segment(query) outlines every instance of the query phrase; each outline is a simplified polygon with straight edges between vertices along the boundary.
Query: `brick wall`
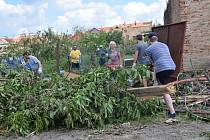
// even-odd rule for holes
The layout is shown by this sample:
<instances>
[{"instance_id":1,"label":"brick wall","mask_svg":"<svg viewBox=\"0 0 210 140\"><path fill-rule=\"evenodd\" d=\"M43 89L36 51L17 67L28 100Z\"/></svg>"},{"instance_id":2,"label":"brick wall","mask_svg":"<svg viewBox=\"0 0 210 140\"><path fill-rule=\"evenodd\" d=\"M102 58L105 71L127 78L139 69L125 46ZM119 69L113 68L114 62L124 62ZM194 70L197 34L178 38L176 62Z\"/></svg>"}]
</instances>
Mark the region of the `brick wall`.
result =
<instances>
[{"instance_id":1,"label":"brick wall","mask_svg":"<svg viewBox=\"0 0 210 140\"><path fill-rule=\"evenodd\" d=\"M165 15L165 23L169 24L170 23L174 23L183 21L187 21L187 25L186 30L184 46L183 59L183 67L185 71L188 70L192 70L192 68L191 61L195 69L202 69L206 68L210 69L210 0L169 0L169 2ZM167 18L167 16L171 16L171 18ZM169 11L171 12L167 12L167 10ZM170 20L167 19L172 19Z\"/></svg>"},{"instance_id":2,"label":"brick wall","mask_svg":"<svg viewBox=\"0 0 210 140\"><path fill-rule=\"evenodd\" d=\"M129 39L133 39L133 37L139 34L151 31L152 25L152 24L149 26L141 27L133 28L133 27L125 29L128 31L125 32L124 30L123 35L126 39L126 36L129 36Z\"/></svg>"},{"instance_id":3,"label":"brick wall","mask_svg":"<svg viewBox=\"0 0 210 140\"><path fill-rule=\"evenodd\" d=\"M180 15L180 11L179 2L176 2L180 0L169 0L167 6L167 8L164 13L164 22L165 24L176 23L180 21L180 16L177 15Z\"/></svg>"}]
</instances>

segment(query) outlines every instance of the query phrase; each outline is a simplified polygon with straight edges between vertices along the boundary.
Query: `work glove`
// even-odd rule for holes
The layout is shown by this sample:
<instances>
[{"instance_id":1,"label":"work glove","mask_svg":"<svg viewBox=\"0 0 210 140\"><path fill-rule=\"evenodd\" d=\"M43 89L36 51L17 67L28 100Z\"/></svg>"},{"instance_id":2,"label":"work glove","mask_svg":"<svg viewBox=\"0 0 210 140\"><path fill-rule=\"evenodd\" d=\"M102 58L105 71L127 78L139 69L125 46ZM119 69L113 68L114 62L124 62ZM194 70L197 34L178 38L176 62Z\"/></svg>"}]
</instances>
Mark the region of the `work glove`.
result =
<instances>
[{"instance_id":1,"label":"work glove","mask_svg":"<svg viewBox=\"0 0 210 140\"><path fill-rule=\"evenodd\" d=\"M25 66L26 64L24 60L23 62L22 60L21 65Z\"/></svg>"},{"instance_id":2,"label":"work glove","mask_svg":"<svg viewBox=\"0 0 210 140\"><path fill-rule=\"evenodd\" d=\"M39 67L38 72L38 74L41 74L42 72L42 67Z\"/></svg>"},{"instance_id":3,"label":"work glove","mask_svg":"<svg viewBox=\"0 0 210 140\"><path fill-rule=\"evenodd\" d=\"M136 67L136 62L134 62L132 66L132 68Z\"/></svg>"}]
</instances>

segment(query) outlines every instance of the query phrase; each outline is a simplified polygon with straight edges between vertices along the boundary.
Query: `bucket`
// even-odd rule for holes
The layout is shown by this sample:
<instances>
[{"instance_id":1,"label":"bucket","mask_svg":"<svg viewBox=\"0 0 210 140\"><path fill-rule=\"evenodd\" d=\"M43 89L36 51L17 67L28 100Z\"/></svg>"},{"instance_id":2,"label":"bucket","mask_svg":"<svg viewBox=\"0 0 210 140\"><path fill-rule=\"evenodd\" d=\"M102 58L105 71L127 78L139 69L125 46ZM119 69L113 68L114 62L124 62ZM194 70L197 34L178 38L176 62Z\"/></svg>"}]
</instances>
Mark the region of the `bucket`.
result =
<instances>
[{"instance_id":1,"label":"bucket","mask_svg":"<svg viewBox=\"0 0 210 140\"><path fill-rule=\"evenodd\" d=\"M59 74L63 76L64 76L64 72L66 72L64 70L60 70L60 73Z\"/></svg>"}]
</instances>

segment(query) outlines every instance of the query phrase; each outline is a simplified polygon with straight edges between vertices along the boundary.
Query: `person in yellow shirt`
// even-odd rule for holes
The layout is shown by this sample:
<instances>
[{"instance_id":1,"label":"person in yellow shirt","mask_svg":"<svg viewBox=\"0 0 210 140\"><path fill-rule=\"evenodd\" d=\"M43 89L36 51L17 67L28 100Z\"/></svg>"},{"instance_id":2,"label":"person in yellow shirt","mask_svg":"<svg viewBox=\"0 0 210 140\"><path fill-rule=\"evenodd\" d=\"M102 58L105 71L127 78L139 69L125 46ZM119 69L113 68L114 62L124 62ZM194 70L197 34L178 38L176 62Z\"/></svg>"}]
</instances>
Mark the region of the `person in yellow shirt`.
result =
<instances>
[{"instance_id":1,"label":"person in yellow shirt","mask_svg":"<svg viewBox=\"0 0 210 140\"><path fill-rule=\"evenodd\" d=\"M80 61L81 53L79 49L78 51L76 44L74 47L73 45L72 51L70 53L70 59L72 66L73 69L75 69L79 70L80 68Z\"/></svg>"}]
</instances>

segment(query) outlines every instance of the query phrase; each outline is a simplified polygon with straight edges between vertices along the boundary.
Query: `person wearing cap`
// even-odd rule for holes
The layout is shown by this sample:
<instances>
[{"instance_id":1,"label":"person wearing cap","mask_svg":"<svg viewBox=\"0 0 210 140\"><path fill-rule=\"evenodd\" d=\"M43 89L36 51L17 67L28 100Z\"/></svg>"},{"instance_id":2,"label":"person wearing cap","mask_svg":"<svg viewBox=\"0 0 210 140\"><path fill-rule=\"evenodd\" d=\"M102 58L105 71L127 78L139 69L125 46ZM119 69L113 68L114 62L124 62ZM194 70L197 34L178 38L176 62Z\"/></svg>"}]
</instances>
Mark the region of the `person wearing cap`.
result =
<instances>
[{"instance_id":1,"label":"person wearing cap","mask_svg":"<svg viewBox=\"0 0 210 140\"><path fill-rule=\"evenodd\" d=\"M38 58L32 55L27 51L26 50L23 54L23 56L24 57L20 58L20 63L26 67L28 69L36 73L37 74L41 75L42 73L42 67L41 62L37 59Z\"/></svg>"},{"instance_id":2,"label":"person wearing cap","mask_svg":"<svg viewBox=\"0 0 210 140\"><path fill-rule=\"evenodd\" d=\"M147 56L145 54L145 49L146 49L148 45L147 44L143 42L143 36L140 34L135 37L137 41L137 44L133 47L135 47L135 51L134 58L133 67L137 66L136 65L136 64L145 65L149 65L149 60ZM144 77L143 80L143 84L145 88L147 85L147 81Z\"/></svg>"},{"instance_id":3,"label":"person wearing cap","mask_svg":"<svg viewBox=\"0 0 210 140\"><path fill-rule=\"evenodd\" d=\"M152 33L149 33L148 37L151 45L145 50L147 55L149 56L154 66L154 71L156 75L156 78L160 84L164 85L169 83L170 81L170 76L174 73L176 66L170 54L168 46L166 44L159 42L158 43L158 38L155 32L150 32ZM165 93L163 96L166 104L169 110L168 118L170 119L166 120L166 123L176 122L177 121L175 117L176 117L176 114L173 105L172 99L169 93Z\"/></svg>"},{"instance_id":4,"label":"person wearing cap","mask_svg":"<svg viewBox=\"0 0 210 140\"><path fill-rule=\"evenodd\" d=\"M75 69L79 70L80 68L80 60L81 54L80 50L78 50L76 45L75 44L72 48L72 49L69 56L71 61L72 68Z\"/></svg>"},{"instance_id":5,"label":"person wearing cap","mask_svg":"<svg viewBox=\"0 0 210 140\"><path fill-rule=\"evenodd\" d=\"M97 47L97 53L99 57L99 64L100 66L104 66L106 64L107 56L107 52L106 48L105 50L101 44L98 49Z\"/></svg>"},{"instance_id":6,"label":"person wearing cap","mask_svg":"<svg viewBox=\"0 0 210 140\"><path fill-rule=\"evenodd\" d=\"M112 41L109 43L109 49L110 49L108 53L108 61L107 66L112 68L114 69L120 67L122 67L122 63L121 56L120 50L119 52L116 48L117 48L117 46L116 42Z\"/></svg>"}]
</instances>

